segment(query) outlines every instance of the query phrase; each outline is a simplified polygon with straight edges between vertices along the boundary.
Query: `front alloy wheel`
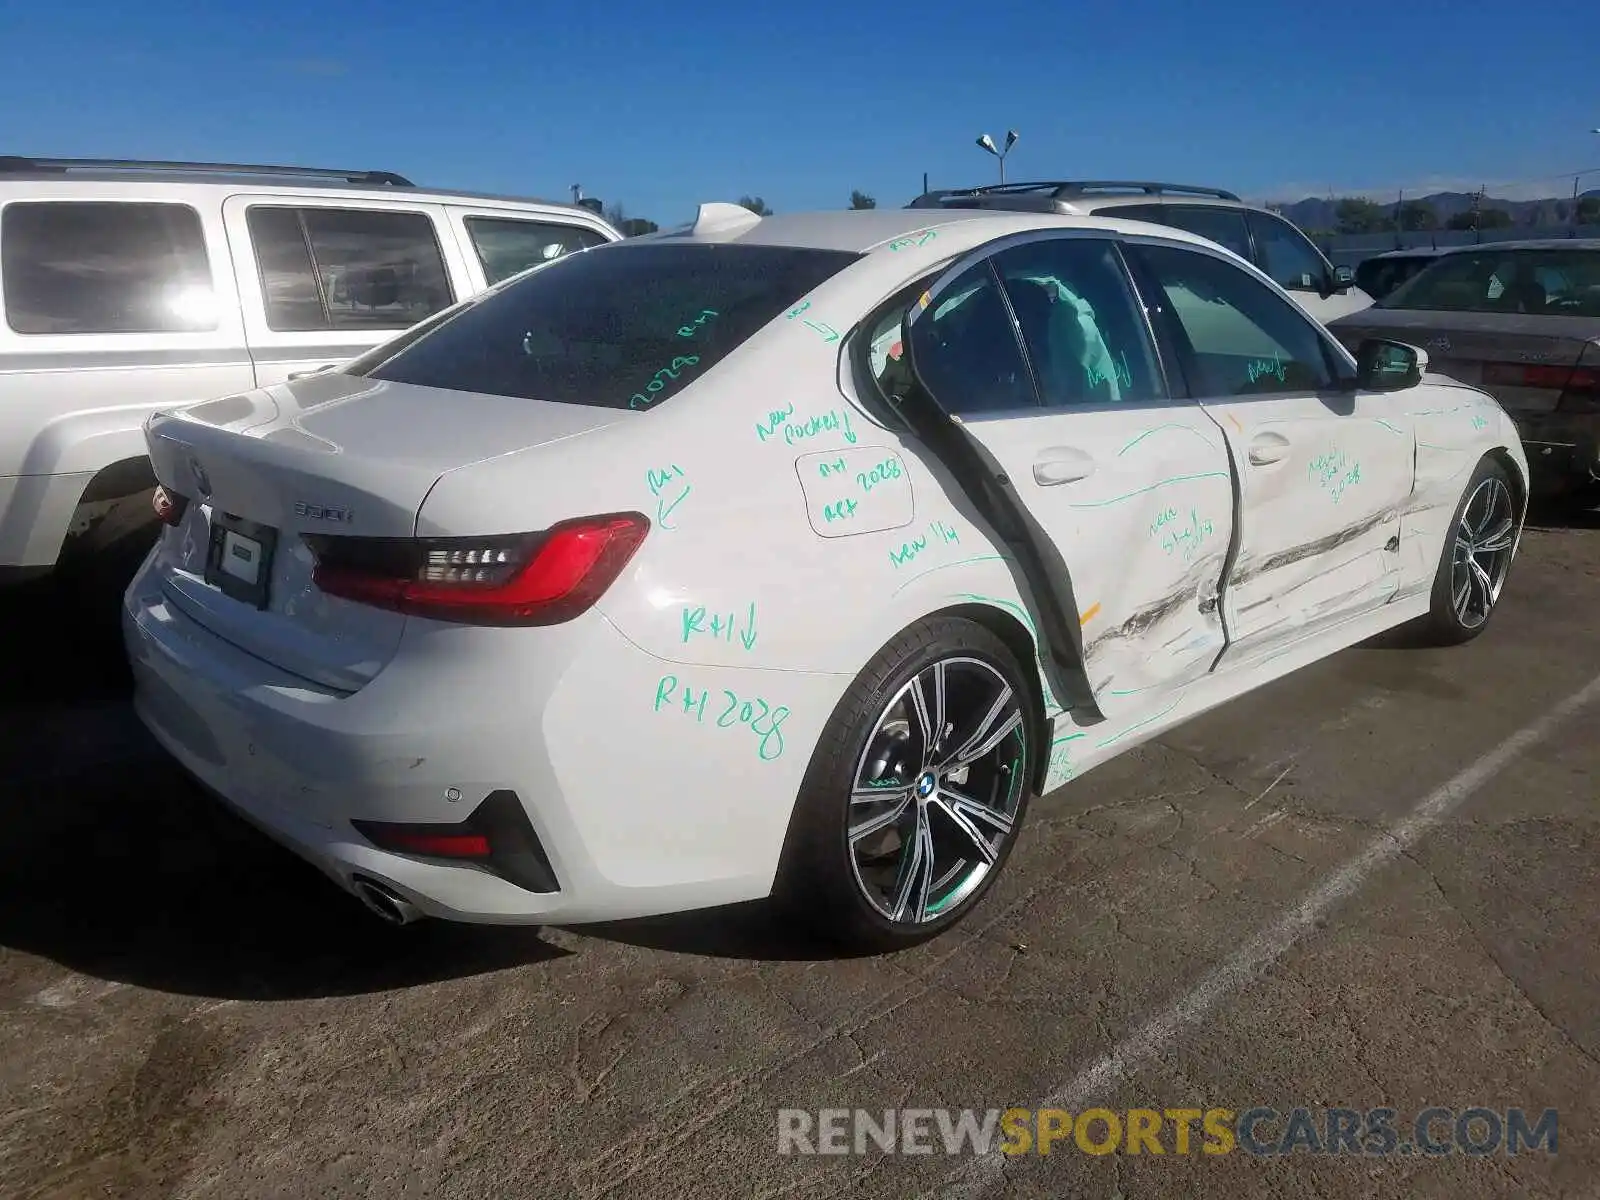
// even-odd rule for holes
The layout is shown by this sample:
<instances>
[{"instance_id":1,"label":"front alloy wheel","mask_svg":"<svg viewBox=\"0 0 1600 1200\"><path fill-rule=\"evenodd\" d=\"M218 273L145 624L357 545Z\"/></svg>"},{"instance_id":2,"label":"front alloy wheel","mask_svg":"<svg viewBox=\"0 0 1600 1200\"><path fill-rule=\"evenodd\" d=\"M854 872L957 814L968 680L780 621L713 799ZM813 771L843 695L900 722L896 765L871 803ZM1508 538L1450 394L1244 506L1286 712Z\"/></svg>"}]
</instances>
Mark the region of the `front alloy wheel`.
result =
<instances>
[{"instance_id":1,"label":"front alloy wheel","mask_svg":"<svg viewBox=\"0 0 1600 1200\"><path fill-rule=\"evenodd\" d=\"M1454 540L1452 570L1452 605L1457 619L1465 630L1476 630L1486 623L1502 591L1509 569L1516 536L1515 504L1509 488L1497 474L1491 474L1475 484L1461 511Z\"/></svg>"}]
</instances>

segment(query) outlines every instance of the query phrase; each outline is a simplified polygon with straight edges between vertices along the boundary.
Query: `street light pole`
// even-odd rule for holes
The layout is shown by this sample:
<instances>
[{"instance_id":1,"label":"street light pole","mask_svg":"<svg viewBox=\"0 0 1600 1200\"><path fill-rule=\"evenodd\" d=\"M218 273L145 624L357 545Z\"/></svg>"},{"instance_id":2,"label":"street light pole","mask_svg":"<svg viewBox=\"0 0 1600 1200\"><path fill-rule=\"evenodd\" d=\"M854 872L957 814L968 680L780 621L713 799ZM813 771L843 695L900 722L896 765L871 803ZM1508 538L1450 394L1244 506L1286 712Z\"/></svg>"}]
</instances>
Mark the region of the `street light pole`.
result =
<instances>
[{"instance_id":1,"label":"street light pole","mask_svg":"<svg viewBox=\"0 0 1600 1200\"><path fill-rule=\"evenodd\" d=\"M1005 182L1005 159L1018 139L1018 132L1014 130L1008 130L1003 150L997 147L993 139L986 133L981 134L976 140L976 144L989 153L997 158L999 166L999 181L1002 186Z\"/></svg>"}]
</instances>

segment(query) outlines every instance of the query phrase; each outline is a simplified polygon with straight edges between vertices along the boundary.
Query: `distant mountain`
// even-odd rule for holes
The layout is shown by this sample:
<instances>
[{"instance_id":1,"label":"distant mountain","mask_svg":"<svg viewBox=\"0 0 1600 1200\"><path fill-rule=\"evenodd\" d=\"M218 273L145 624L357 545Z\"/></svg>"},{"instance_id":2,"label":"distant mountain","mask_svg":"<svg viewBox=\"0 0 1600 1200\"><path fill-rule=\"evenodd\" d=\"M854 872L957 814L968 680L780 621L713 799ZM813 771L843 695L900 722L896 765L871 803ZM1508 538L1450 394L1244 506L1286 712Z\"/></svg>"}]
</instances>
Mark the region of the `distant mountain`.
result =
<instances>
[{"instance_id":1,"label":"distant mountain","mask_svg":"<svg viewBox=\"0 0 1600 1200\"><path fill-rule=\"evenodd\" d=\"M1498 209L1508 213L1514 226L1530 228L1563 224L1570 219L1573 202L1571 196L1529 200L1508 200L1486 195L1481 202L1481 209ZM1337 209L1343 197L1327 198L1309 197L1295 202L1273 206L1296 225L1312 234L1333 234L1341 231ZM1435 213L1438 228L1444 228L1451 217L1472 211L1474 192L1440 192L1424 196L1406 196L1404 202L1408 207L1414 204L1425 205ZM1375 201L1384 218L1393 219L1396 201ZM1580 194L1580 203L1587 199L1600 200L1600 190L1591 190Z\"/></svg>"}]
</instances>

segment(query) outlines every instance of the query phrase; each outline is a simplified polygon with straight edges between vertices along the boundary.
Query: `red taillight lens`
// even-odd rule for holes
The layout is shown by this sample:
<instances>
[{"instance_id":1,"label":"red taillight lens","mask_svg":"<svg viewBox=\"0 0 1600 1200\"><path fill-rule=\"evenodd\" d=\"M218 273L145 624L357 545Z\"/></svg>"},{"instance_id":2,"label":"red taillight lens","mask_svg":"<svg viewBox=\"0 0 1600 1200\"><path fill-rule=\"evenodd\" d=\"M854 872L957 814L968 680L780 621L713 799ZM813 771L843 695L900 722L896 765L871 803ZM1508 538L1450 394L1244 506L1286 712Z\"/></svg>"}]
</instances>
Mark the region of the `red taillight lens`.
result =
<instances>
[{"instance_id":1,"label":"red taillight lens","mask_svg":"<svg viewBox=\"0 0 1600 1200\"><path fill-rule=\"evenodd\" d=\"M1486 363L1483 369L1484 384L1543 389L1558 391L1557 408L1564 412L1600 412L1600 369L1588 366L1509 363Z\"/></svg>"},{"instance_id":2,"label":"red taillight lens","mask_svg":"<svg viewBox=\"0 0 1600 1200\"><path fill-rule=\"evenodd\" d=\"M439 620L486 625L549 625L573 619L592 606L621 573L649 531L650 522L642 513L632 512L588 517L562 522L541 533L477 538L379 539L306 536L317 562L312 579L324 593L362 603Z\"/></svg>"},{"instance_id":3,"label":"red taillight lens","mask_svg":"<svg viewBox=\"0 0 1600 1200\"><path fill-rule=\"evenodd\" d=\"M188 503L187 497L169 492L163 486L157 486L152 495L152 506L159 521L169 527L175 527L179 525Z\"/></svg>"},{"instance_id":4,"label":"red taillight lens","mask_svg":"<svg viewBox=\"0 0 1600 1200\"><path fill-rule=\"evenodd\" d=\"M443 832L400 823L354 822L360 832L379 848L396 853L445 858L484 859L491 857L492 851L489 839L485 834L469 832Z\"/></svg>"}]
</instances>

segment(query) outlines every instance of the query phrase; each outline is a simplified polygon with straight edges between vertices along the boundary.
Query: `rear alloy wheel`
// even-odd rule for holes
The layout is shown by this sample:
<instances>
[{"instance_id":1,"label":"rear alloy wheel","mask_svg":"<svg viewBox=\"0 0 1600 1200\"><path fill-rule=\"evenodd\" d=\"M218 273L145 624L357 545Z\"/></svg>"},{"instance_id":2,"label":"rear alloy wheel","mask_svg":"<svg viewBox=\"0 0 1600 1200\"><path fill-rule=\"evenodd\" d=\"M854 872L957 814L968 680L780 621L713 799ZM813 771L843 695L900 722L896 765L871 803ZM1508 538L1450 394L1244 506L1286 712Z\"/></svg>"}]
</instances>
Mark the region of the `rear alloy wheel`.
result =
<instances>
[{"instance_id":1,"label":"rear alloy wheel","mask_svg":"<svg viewBox=\"0 0 1600 1200\"><path fill-rule=\"evenodd\" d=\"M787 848L782 897L836 939L861 950L895 949L929 939L961 920L993 882L1011 851L1029 796L1031 695L1009 650L989 630L960 618L935 618L905 632L869 665L840 704L808 773Z\"/></svg>"},{"instance_id":2,"label":"rear alloy wheel","mask_svg":"<svg viewBox=\"0 0 1600 1200\"><path fill-rule=\"evenodd\" d=\"M1505 586L1517 538L1519 517L1516 499L1506 472L1499 464L1487 459L1479 465L1460 502L1438 568L1428 622L1433 641L1445 644L1459 644L1475 638L1487 626Z\"/></svg>"}]
</instances>

